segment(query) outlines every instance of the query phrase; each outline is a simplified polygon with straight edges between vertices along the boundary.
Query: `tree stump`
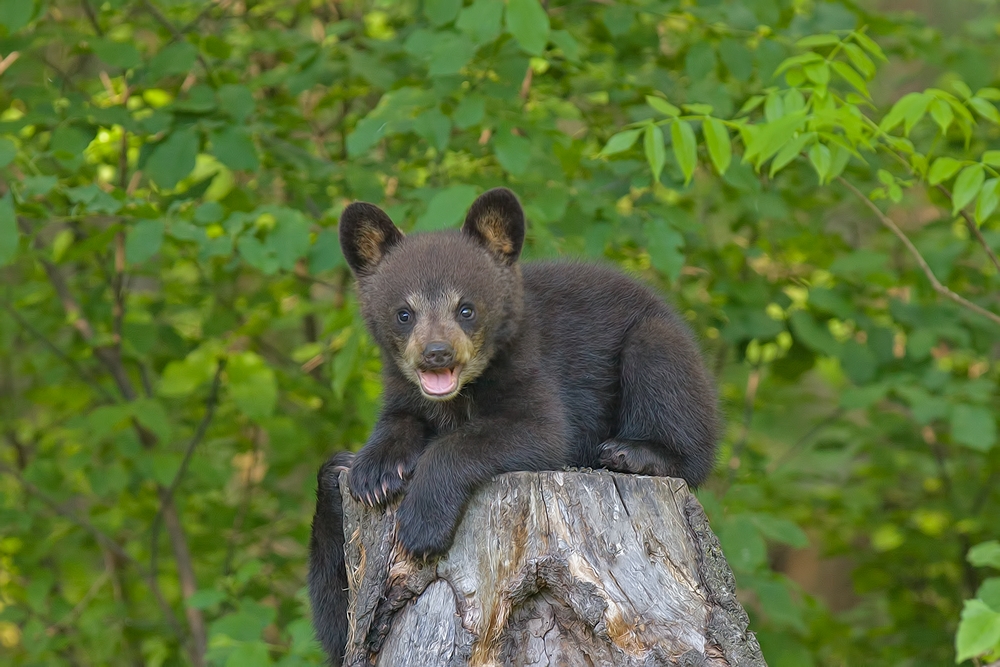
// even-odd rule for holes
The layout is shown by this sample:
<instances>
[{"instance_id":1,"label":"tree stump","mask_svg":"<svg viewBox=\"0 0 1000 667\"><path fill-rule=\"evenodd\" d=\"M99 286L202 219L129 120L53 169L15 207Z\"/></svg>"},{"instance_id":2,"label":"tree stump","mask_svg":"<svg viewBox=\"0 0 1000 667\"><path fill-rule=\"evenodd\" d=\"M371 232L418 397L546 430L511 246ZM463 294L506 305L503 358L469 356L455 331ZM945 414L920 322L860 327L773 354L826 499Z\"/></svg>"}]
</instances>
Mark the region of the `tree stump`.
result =
<instances>
[{"instance_id":1,"label":"tree stump","mask_svg":"<svg viewBox=\"0 0 1000 667\"><path fill-rule=\"evenodd\" d=\"M419 563L402 556L395 542L395 511L372 510L355 502L346 490L346 472L342 477L345 511L346 563L350 589L349 633L344 664L348 666L582 666L766 666L755 636L747 630L748 617L736 598L734 578L702 508L682 480L610 473L609 471L506 473L479 490L470 502L450 552L436 561Z\"/></svg>"}]
</instances>

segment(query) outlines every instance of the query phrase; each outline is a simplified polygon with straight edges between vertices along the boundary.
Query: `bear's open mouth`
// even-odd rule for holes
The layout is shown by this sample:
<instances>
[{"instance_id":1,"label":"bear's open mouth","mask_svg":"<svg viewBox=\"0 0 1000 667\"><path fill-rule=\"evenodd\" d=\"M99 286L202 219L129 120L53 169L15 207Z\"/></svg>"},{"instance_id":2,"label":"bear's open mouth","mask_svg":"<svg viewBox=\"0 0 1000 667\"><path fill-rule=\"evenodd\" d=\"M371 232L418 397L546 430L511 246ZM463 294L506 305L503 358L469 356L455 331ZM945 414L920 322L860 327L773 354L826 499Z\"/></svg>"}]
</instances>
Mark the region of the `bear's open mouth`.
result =
<instances>
[{"instance_id":1,"label":"bear's open mouth","mask_svg":"<svg viewBox=\"0 0 1000 667\"><path fill-rule=\"evenodd\" d=\"M418 370L417 373L422 390L429 396L445 396L451 394L457 389L459 376L460 365L452 368L448 368L428 370Z\"/></svg>"}]
</instances>

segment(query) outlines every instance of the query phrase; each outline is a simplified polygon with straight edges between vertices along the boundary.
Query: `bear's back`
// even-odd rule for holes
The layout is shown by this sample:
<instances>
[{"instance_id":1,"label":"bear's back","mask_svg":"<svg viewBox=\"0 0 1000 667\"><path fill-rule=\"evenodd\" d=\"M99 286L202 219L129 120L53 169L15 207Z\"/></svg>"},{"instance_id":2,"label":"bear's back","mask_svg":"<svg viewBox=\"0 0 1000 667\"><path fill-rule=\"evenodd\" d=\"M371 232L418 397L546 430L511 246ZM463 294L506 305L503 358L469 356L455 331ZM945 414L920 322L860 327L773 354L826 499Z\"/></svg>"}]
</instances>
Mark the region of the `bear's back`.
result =
<instances>
[{"instance_id":1,"label":"bear's back","mask_svg":"<svg viewBox=\"0 0 1000 667\"><path fill-rule=\"evenodd\" d=\"M540 358L537 362L557 384L571 425L575 445L580 448L578 465L585 465L590 456L586 453L610 435L620 393L620 358L626 336L635 323L649 317L679 319L670 307L650 289L611 266L565 261L526 262L522 266L525 300L525 315L522 326L531 328L538 333Z\"/></svg>"}]
</instances>

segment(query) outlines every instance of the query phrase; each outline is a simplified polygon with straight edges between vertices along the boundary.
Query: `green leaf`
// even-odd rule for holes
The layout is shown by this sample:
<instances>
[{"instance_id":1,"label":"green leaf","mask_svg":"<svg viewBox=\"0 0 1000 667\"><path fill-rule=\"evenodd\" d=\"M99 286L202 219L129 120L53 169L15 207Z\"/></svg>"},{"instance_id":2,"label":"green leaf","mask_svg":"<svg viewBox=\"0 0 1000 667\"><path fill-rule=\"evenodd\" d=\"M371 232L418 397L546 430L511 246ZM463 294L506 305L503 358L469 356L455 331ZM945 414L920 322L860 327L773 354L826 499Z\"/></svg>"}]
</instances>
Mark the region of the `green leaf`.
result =
<instances>
[{"instance_id":1,"label":"green leaf","mask_svg":"<svg viewBox=\"0 0 1000 667\"><path fill-rule=\"evenodd\" d=\"M527 138L515 135L510 132L498 132L493 141L494 151L501 166L511 175L518 176L525 172L530 162L532 145Z\"/></svg>"},{"instance_id":2,"label":"green leaf","mask_svg":"<svg viewBox=\"0 0 1000 667\"><path fill-rule=\"evenodd\" d=\"M699 115L709 115L713 113L714 109L711 105L698 103L689 103L682 105L682 108L689 113Z\"/></svg>"},{"instance_id":3,"label":"green leaf","mask_svg":"<svg viewBox=\"0 0 1000 667\"><path fill-rule=\"evenodd\" d=\"M982 225L997 208L1000 203L1000 179L994 178L986 181L981 189L975 211L975 219L978 225Z\"/></svg>"},{"instance_id":4,"label":"green leaf","mask_svg":"<svg viewBox=\"0 0 1000 667\"><path fill-rule=\"evenodd\" d=\"M744 161L754 161L758 167L793 140L795 134L805 122L805 116L801 113L796 113L779 118L772 122L759 126L757 131L748 142L744 155Z\"/></svg>"},{"instance_id":5,"label":"green leaf","mask_svg":"<svg viewBox=\"0 0 1000 667\"><path fill-rule=\"evenodd\" d=\"M462 10L456 23L457 28L468 35L477 44L483 44L494 41L501 34L504 3L500 0L475 0L472 4Z\"/></svg>"},{"instance_id":6,"label":"green leaf","mask_svg":"<svg viewBox=\"0 0 1000 667\"><path fill-rule=\"evenodd\" d=\"M1000 613L993 610L981 600L974 599L965 601L956 638L956 662L961 662L967 659L981 655L996 649L1000 642Z\"/></svg>"},{"instance_id":7,"label":"green leaf","mask_svg":"<svg viewBox=\"0 0 1000 667\"><path fill-rule=\"evenodd\" d=\"M166 445L170 443L172 429L169 417L162 403L155 399L148 398L135 400L130 404L132 416L143 426L155 434L162 444Z\"/></svg>"},{"instance_id":8,"label":"green leaf","mask_svg":"<svg viewBox=\"0 0 1000 667\"><path fill-rule=\"evenodd\" d=\"M695 41L689 50L685 58L685 72L692 81L699 81L713 74L716 67L716 55L713 46L706 40L704 41Z\"/></svg>"},{"instance_id":9,"label":"green leaf","mask_svg":"<svg viewBox=\"0 0 1000 667\"><path fill-rule=\"evenodd\" d=\"M821 34L808 36L798 40L795 44L796 47L809 49L819 47L832 46L840 43L841 38L834 34Z\"/></svg>"},{"instance_id":10,"label":"green leaf","mask_svg":"<svg viewBox=\"0 0 1000 667\"><path fill-rule=\"evenodd\" d=\"M443 76L457 74L469 61L476 52L476 45L470 38L463 34L447 32L438 36L433 45L428 72L430 76Z\"/></svg>"},{"instance_id":11,"label":"green leaf","mask_svg":"<svg viewBox=\"0 0 1000 667\"><path fill-rule=\"evenodd\" d=\"M314 275L346 265L340 248L338 235L336 229L324 229L317 236L309 252L309 272Z\"/></svg>"},{"instance_id":12,"label":"green leaf","mask_svg":"<svg viewBox=\"0 0 1000 667\"><path fill-rule=\"evenodd\" d=\"M524 51L532 55L541 55L547 43L550 30L550 24L548 16L538 0L508 0L506 12L506 24L507 30L518 42Z\"/></svg>"},{"instance_id":13,"label":"green leaf","mask_svg":"<svg viewBox=\"0 0 1000 667\"><path fill-rule=\"evenodd\" d=\"M849 65L841 61L832 61L831 66L836 73L848 83L867 98L871 97L864 79Z\"/></svg>"},{"instance_id":14,"label":"green leaf","mask_svg":"<svg viewBox=\"0 0 1000 667\"><path fill-rule=\"evenodd\" d=\"M648 95L646 97L646 101L653 109L662 114L671 117L679 116L681 112L679 108L671 104L662 98L654 96Z\"/></svg>"},{"instance_id":15,"label":"green leaf","mask_svg":"<svg viewBox=\"0 0 1000 667\"><path fill-rule=\"evenodd\" d=\"M0 0L0 25L5 26L10 34L12 34L27 26L33 15L35 10L34 2L30 0Z\"/></svg>"},{"instance_id":16,"label":"green leaf","mask_svg":"<svg viewBox=\"0 0 1000 667\"><path fill-rule=\"evenodd\" d=\"M164 233L164 224L162 220L141 220L132 227L127 236L125 249L127 263L136 264L144 262L151 258L161 249Z\"/></svg>"},{"instance_id":17,"label":"green leaf","mask_svg":"<svg viewBox=\"0 0 1000 667\"><path fill-rule=\"evenodd\" d=\"M203 589L195 592L184 601L187 607L199 609L205 609L220 603L227 598L226 594L220 591L213 589Z\"/></svg>"},{"instance_id":18,"label":"green leaf","mask_svg":"<svg viewBox=\"0 0 1000 667\"><path fill-rule=\"evenodd\" d=\"M767 97L760 95L754 95L749 98L742 106L738 112L737 116L748 114L765 102Z\"/></svg>"},{"instance_id":19,"label":"green leaf","mask_svg":"<svg viewBox=\"0 0 1000 667\"><path fill-rule=\"evenodd\" d=\"M960 80L955 79L951 82L953 87L959 94L963 99L967 99L972 96L971 90L967 84Z\"/></svg>"},{"instance_id":20,"label":"green leaf","mask_svg":"<svg viewBox=\"0 0 1000 667\"><path fill-rule=\"evenodd\" d=\"M462 0L423 0L423 12L433 26L441 26L450 22L455 19L462 7Z\"/></svg>"},{"instance_id":21,"label":"green leaf","mask_svg":"<svg viewBox=\"0 0 1000 667\"><path fill-rule=\"evenodd\" d=\"M260 165L255 146L248 132L241 128L230 126L214 132L210 138L213 154L225 165L231 169L237 171L243 170L254 171L258 169Z\"/></svg>"},{"instance_id":22,"label":"green leaf","mask_svg":"<svg viewBox=\"0 0 1000 667\"><path fill-rule=\"evenodd\" d=\"M953 215L956 214L976 197L985 179L985 171L983 165L979 164L974 164L963 169L956 179L952 195L953 203Z\"/></svg>"},{"instance_id":23,"label":"green leaf","mask_svg":"<svg viewBox=\"0 0 1000 667\"><path fill-rule=\"evenodd\" d=\"M952 407L950 420L952 439L957 443L982 452L988 451L995 446L997 439L996 419L994 413L988 408L976 405L958 404Z\"/></svg>"},{"instance_id":24,"label":"green leaf","mask_svg":"<svg viewBox=\"0 0 1000 667\"><path fill-rule=\"evenodd\" d=\"M982 117L996 124L1000 124L1000 112L993 104L988 101L978 97L973 97L968 100L969 105Z\"/></svg>"},{"instance_id":25,"label":"green leaf","mask_svg":"<svg viewBox=\"0 0 1000 667\"><path fill-rule=\"evenodd\" d=\"M880 129L885 132L889 132L902 122L905 122L905 133L908 134L910 130L922 117L926 111L931 99L928 95L921 93L909 93L896 102L880 124Z\"/></svg>"},{"instance_id":26,"label":"green leaf","mask_svg":"<svg viewBox=\"0 0 1000 667\"><path fill-rule=\"evenodd\" d=\"M14 160L17 154L17 149L15 144L11 140L1 137L0 138L0 168L6 167L8 165Z\"/></svg>"},{"instance_id":27,"label":"green leaf","mask_svg":"<svg viewBox=\"0 0 1000 667\"><path fill-rule=\"evenodd\" d=\"M116 42L105 39L100 39L92 42L91 48L98 57L107 64L113 67L118 67L124 69L131 69L139 65L142 61L141 57L137 49L132 44L123 42Z\"/></svg>"},{"instance_id":28,"label":"green leaf","mask_svg":"<svg viewBox=\"0 0 1000 667\"><path fill-rule=\"evenodd\" d=\"M672 281L676 281L679 277L685 262L684 245L684 238L675 228L662 219L655 218L645 223L644 228L646 239L646 248L649 253L652 266Z\"/></svg>"},{"instance_id":29,"label":"green leaf","mask_svg":"<svg viewBox=\"0 0 1000 667\"><path fill-rule=\"evenodd\" d=\"M469 94L464 96L457 107L452 114L452 119L456 127L463 130L477 125L481 123L485 115L485 98L476 94Z\"/></svg>"},{"instance_id":30,"label":"green leaf","mask_svg":"<svg viewBox=\"0 0 1000 667\"><path fill-rule=\"evenodd\" d=\"M457 184L449 187L439 192L431 199L425 212L417 221L414 227L414 231L427 231L451 228L463 219L468 209L477 196L478 192L474 186L463 184Z\"/></svg>"},{"instance_id":31,"label":"green leaf","mask_svg":"<svg viewBox=\"0 0 1000 667\"><path fill-rule=\"evenodd\" d=\"M553 30L550 35L551 42L561 49L566 59L572 62L579 62L580 46L576 39L566 30Z\"/></svg>"},{"instance_id":32,"label":"green leaf","mask_svg":"<svg viewBox=\"0 0 1000 667\"><path fill-rule=\"evenodd\" d=\"M730 517L722 523L718 534L724 553L732 568L738 572L752 573L766 561L766 546L757 527L751 517L745 514L738 514Z\"/></svg>"},{"instance_id":33,"label":"green leaf","mask_svg":"<svg viewBox=\"0 0 1000 667\"><path fill-rule=\"evenodd\" d=\"M251 419L258 420L265 419L273 413L277 400L277 386L275 374L262 358L252 352L241 352L230 356L226 369L227 385L230 396L238 408Z\"/></svg>"},{"instance_id":34,"label":"green leaf","mask_svg":"<svg viewBox=\"0 0 1000 667\"><path fill-rule=\"evenodd\" d=\"M992 540L975 545L967 553L967 559L970 564L979 567L992 567L1000 570L1000 541Z\"/></svg>"},{"instance_id":35,"label":"green leaf","mask_svg":"<svg viewBox=\"0 0 1000 667\"><path fill-rule=\"evenodd\" d=\"M800 155L806 144L815 137L812 133L803 133L798 136L793 138L787 143L782 148L775 157L771 165L769 176L772 178L783 168Z\"/></svg>"},{"instance_id":36,"label":"green leaf","mask_svg":"<svg viewBox=\"0 0 1000 667\"><path fill-rule=\"evenodd\" d=\"M995 611L1000 612L1000 577L990 577L984 581L977 591L976 597L980 599Z\"/></svg>"},{"instance_id":37,"label":"green leaf","mask_svg":"<svg viewBox=\"0 0 1000 667\"><path fill-rule=\"evenodd\" d=\"M659 126L651 124L646 127L644 134L644 146L646 158L652 172L655 181L659 181L666 159L666 151L663 132Z\"/></svg>"},{"instance_id":38,"label":"green leaf","mask_svg":"<svg viewBox=\"0 0 1000 667\"><path fill-rule=\"evenodd\" d=\"M256 106L251 90L245 86L236 84L226 84L219 87L217 94L219 101L219 108L238 122L242 122L252 114Z\"/></svg>"},{"instance_id":39,"label":"green leaf","mask_svg":"<svg viewBox=\"0 0 1000 667\"><path fill-rule=\"evenodd\" d=\"M928 176L928 182L933 186L946 181L956 174L961 167L961 162L953 158L945 156L936 159L930 169Z\"/></svg>"},{"instance_id":40,"label":"green leaf","mask_svg":"<svg viewBox=\"0 0 1000 667\"><path fill-rule=\"evenodd\" d=\"M150 60L148 66L149 75L154 81L165 76L187 74L193 67L198 54L197 48L188 41L177 41L165 47Z\"/></svg>"},{"instance_id":41,"label":"green leaf","mask_svg":"<svg viewBox=\"0 0 1000 667\"><path fill-rule=\"evenodd\" d=\"M753 56L747 47L739 41L729 38L725 38L720 41L718 48L720 58L732 77L738 81L745 82L749 80L753 73Z\"/></svg>"},{"instance_id":42,"label":"green leaf","mask_svg":"<svg viewBox=\"0 0 1000 667\"><path fill-rule=\"evenodd\" d=\"M347 147L349 157L358 157L366 152L384 136L388 123L385 119L369 115L358 122L354 129L347 137Z\"/></svg>"},{"instance_id":43,"label":"green leaf","mask_svg":"<svg viewBox=\"0 0 1000 667\"><path fill-rule=\"evenodd\" d=\"M802 529L792 521L769 514L755 514L751 517L753 522L764 536L773 540L786 544L795 548L806 548L809 544L808 538Z\"/></svg>"},{"instance_id":44,"label":"green leaf","mask_svg":"<svg viewBox=\"0 0 1000 667\"><path fill-rule=\"evenodd\" d=\"M826 86L830 79L830 67L828 63L824 61L817 63L811 63L804 66L803 70L808 79L814 83L821 86Z\"/></svg>"},{"instance_id":45,"label":"green leaf","mask_svg":"<svg viewBox=\"0 0 1000 667\"><path fill-rule=\"evenodd\" d=\"M183 179L191 173L194 168L199 146L199 138L193 127L181 130L175 130L163 141L154 147L145 165L144 172L161 188L167 190L173 189Z\"/></svg>"},{"instance_id":46,"label":"green leaf","mask_svg":"<svg viewBox=\"0 0 1000 667\"><path fill-rule=\"evenodd\" d=\"M13 259L17 252L19 244L19 234L13 202L13 195L9 193L0 199L0 267L7 265Z\"/></svg>"},{"instance_id":47,"label":"green leaf","mask_svg":"<svg viewBox=\"0 0 1000 667\"><path fill-rule=\"evenodd\" d=\"M697 163L697 146L695 134L690 124L686 121L677 120L671 123L671 136L675 158L684 175L686 185L690 183Z\"/></svg>"},{"instance_id":48,"label":"green leaf","mask_svg":"<svg viewBox=\"0 0 1000 667\"><path fill-rule=\"evenodd\" d=\"M1000 167L1000 150L987 150L982 154L981 162L987 165L998 167Z\"/></svg>"},{"instance_id":49,"label":"green leaf","mask_svg":"<svg viewBox=\"0 0 1000 667\"><path fill-rule=\"evenodd\" d=\"M875 42L862 32L855 32L850 36L857 42L869 53L884 62L888 62L887 58L880 47Z\"/></svg>"},{"instance_id":50,"label":"green leaf","mask_svg":"<svg viewBox=\"0 0 1000 667\"><path fill-rule=\"evenodd\" d=\"M939 127L943 135L946 133L954 118L954 114L950 105L945 100L939 99L934 99L930 105L930 114Z\"/></svg>"},{"instance_id":51,"label":"green leaf","mask_svg":"<svg viewBox=\"0 0 1000 667\"><path fill-rule=\"evenodd\" d=\"M866 80L870 81L876 73L876 67L872 60L868 57L860 47L855 44L849 43L845 43L843 47L849 59L854 67L859 70Z\"/></svg>"},{"instance_id":52,"label":"green leaf","mask_svg":"<svg viewBox=\"0 0 1000 667\"><path fill-rule=\"evenodd\" d=\"M610 138L605 146L599 154L605 156L616 154L630 149L643 131L642 129L633 129L617 133Z\"/></svg>"},{"instance_id":53,"label":"green leaf","mask_svg":"<svg viewBox=\"0 0 1000 667\"><path fill-rule=\"evenodd\" d=\"M732 159L732 147L728 129L722 121L714 118L706 118L702 125L702 130L711 161L719 174L724 175L728 169Z\"/></svg>"},{"instance_id":54,"label":"green leaf","mask_svg":"<svg viewBox=\"0 0 1000 667\"><path fill-rule=\"evenodd\" d=\"M810 161L817 173L821 185L825 182L830 171L832 160L831 150L826 146L820 143L816 143L808 150L808 156Z\"/></svg>"}]
</instances>

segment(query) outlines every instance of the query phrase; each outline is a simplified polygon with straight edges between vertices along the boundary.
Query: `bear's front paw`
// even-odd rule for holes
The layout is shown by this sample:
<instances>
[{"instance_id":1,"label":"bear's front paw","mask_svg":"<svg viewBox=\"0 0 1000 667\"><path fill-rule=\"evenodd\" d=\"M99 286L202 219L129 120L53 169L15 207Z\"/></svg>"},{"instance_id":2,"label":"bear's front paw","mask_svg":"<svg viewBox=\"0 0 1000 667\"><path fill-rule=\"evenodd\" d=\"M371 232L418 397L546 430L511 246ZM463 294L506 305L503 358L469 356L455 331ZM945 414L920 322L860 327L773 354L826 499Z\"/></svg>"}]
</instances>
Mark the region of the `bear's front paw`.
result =
<instances>
[{"instance_id":1,"label":"bear's front paw","mask_svg":"<svg viewBox=\"0 0 1000 667\"><path fill-rule=\"evenodd\" d=\"M385 505L400 494L404 489L416 463L416 455L405 459L377 447L363 449L357 454L349 473L349 485L350 493L357 501L373 507Z\"/></svg>"},{"instance_id":2,"label":"bear's front paw","mask_svg":"<svg viewBox=\"0 0 1000 667\"><path fill-rule=\"evenodd\" d=\"M441 555L448 551L453 541L453 535L456 521L443 517L442 507L433 505L428 506L421 502L419 495L411 491L403 499L397 512L397 538L404 551L412 558L422 559Z\"/></svg>"}]
</instances>

